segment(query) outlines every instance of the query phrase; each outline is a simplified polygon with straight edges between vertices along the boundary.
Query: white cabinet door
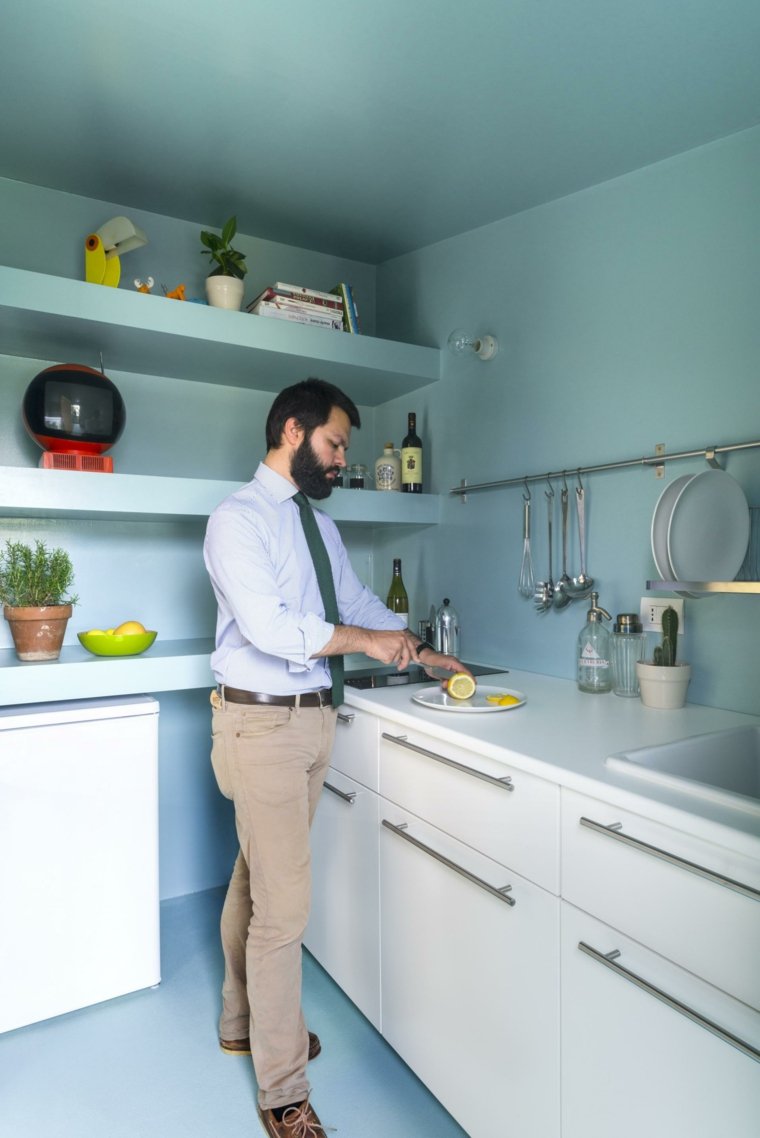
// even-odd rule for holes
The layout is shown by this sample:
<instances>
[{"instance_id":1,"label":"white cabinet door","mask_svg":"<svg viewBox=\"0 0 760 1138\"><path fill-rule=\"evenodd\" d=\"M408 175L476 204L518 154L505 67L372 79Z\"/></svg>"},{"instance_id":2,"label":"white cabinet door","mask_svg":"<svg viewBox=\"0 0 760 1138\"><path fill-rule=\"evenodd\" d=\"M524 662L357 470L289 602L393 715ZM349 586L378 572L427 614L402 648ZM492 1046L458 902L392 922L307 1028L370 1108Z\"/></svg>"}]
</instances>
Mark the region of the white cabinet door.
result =
<instances>
[{"instance_id":1,"label":"white cabinet door","mask_svg":"<svg viewBox=\"0 0 760 1138\"><path fill-rule=\"evenodd\" d=\"M376 794L331 767L311 831L312 861L312 898L311 915L303 943L376 1028L380 1028L379 900L377 821L379 800Z\"/></svg>"},{"instance_id":2,"label":"white cabinet door","mask_svg":"<svg viewBox=\"0 0 760 1138\"><path fill-rule=\"evenodd\" d=\"M562 1138L612 1138L757 1138L760 1112L760 1015L750 1008L563 901L562 912ZM757 1053L755 1058L735 1045L742 1042ZM735 1038L732 1044L709 1025Z\"/></svg>"},{"instance_id":3,"label":"white cabinet door","mask_svg":"<svg viewBox=\"0 0 760 1138\"><path fill-rule=\"evenodd\" d=\"M559 1084L558 899L407 812L381 798L380 862L382 930L381 935L383 1035L473 1138L556 1138L559 1133Z\"/></svg>"}]
</instances>

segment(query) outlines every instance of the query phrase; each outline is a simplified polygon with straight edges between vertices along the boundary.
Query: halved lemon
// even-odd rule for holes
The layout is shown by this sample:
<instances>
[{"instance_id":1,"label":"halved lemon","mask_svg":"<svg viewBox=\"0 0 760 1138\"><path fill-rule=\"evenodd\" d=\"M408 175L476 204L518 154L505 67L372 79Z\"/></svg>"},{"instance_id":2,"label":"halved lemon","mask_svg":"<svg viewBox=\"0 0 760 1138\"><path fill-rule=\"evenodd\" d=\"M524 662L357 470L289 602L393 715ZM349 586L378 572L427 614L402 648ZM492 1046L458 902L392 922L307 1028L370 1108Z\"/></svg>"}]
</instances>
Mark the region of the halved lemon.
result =
<instances>
[{"instance_id":1,"label":"halved lemon","mask_svg":"<svg viewBox=\"0 0 760 1138\"><path fill-rule=\"evenodd\" d=\"M486 697L487 702L499 705L500 706L509 706L520 703L520 700L515 696L506 693L502 695L492 695Z\"/></svg>"},{"instance_id":2,"label":"halved lemon","mask_svg":"<svg viewBox=\"0 0 760 1138\"><path fill-rule=\"evenodd\" d=\"M453 698L462 700L470 698L474 693L476 689L476 681L471 675L462 672L453 674L446 682L446 692Z\"/></svg>"}]
</instances>

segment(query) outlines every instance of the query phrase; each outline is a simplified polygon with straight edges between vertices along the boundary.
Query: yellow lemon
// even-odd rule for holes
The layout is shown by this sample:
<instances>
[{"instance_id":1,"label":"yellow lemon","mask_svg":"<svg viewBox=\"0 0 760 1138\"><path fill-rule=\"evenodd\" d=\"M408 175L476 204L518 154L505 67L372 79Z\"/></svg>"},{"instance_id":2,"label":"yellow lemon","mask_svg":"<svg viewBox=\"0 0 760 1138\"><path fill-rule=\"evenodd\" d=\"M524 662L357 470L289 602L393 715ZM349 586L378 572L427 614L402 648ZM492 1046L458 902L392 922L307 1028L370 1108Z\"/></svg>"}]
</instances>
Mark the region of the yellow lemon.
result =
<instances>
[{"instance_id":1,"label":"yellow lemon","mask_svg":"<svg viewBox=\"0 0 760 1138\"><path fill-rule=\"evenodd\" d=\"M449 695L453 698L462 700L470 698L474 693L476 689L476 682L473 677L466 673L455 673L451 678L446 681L446 689Z\"/></svg>"},{"instance_id":2,"label":"yellow lemon","mask_svg":"<svg viewBox=\"0 0 760 1138\"><path fill-rule=\"evenodd\" d=\"M110 628L106 630L105 629L106 635L111 635L112 637L115 633L115 630L112 628Z\"/></svg>"},{"instance_id":3,"label":"yellow lemon","mask_svg":"<svg viewBox=\"0 0 760 1138\"><path fill-rule=\"evenodd\" d=\"M114 635L128 635L143 634L146 630L143 625L143 624L138 621L126 621L117 627L114 631Z\"/></svg>"},{"instance_id":4,"label":"yellow lemon","mask_svg":"<svg viewBox=\"0 0 760 1138\"><path fill-rule=\"evenodd\" d=\"M91 635L103 635L105 634L103 630L99 629L92 629L86 634Z\"/></svg>"},{"instance_id":5,"label":"yellow lemon","mask_svg":"<svg viewBox=\"0 0 760 1138\"><path fill-rule=\"evenodd\" d=\"M501 706L510 706L519 703L520 701L517 697L507 694L502 695L486 696L487 702L500 705Z\"/></svg>"}]
</instances>

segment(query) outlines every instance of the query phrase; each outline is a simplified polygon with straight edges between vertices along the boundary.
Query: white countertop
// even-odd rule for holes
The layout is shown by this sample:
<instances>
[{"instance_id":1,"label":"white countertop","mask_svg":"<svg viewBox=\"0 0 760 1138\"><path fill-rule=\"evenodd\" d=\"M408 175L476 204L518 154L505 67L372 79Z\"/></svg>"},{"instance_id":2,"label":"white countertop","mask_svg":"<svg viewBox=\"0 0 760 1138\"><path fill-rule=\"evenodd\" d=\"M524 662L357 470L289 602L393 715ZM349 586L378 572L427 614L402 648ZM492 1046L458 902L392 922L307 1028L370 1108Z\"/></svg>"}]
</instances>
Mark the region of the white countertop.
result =
<instances>
[{"instance_id":1,"label":"white countertop","mask_svg":"<svg viewBox=\"0 0 760 1138\"><path fill-rule=\"evenodd\" d=\"M498 713L462 714L425 708L411 699L425 685L402 685L376 689L346 688L346 703L404 727L413 728L579 792L588 794L679 828L697 831L707 839L741 848L754 858L760 856L760 818L688 792L677 791L605 767L605 758L618 752L669 742L694 735L758 723L758 717L689 703L683 709L663 711L645 708L639 700L604 694L582 694L573 681L529 672L512 670L481 678L484 685L519 690L527 696L525 705Z\"/></svg>"}]
</instances>

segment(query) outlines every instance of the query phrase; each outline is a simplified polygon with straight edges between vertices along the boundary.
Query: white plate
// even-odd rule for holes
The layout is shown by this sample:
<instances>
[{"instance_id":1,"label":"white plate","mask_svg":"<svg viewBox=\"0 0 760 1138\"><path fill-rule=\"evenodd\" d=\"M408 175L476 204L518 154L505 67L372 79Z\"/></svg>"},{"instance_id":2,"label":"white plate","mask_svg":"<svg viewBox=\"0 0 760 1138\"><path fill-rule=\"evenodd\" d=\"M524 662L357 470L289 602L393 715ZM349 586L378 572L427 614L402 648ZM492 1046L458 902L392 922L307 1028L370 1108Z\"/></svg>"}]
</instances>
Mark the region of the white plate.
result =
<instances>
[{"instance_id":1,"label":"white plate","mask_svg":"<svg viewBox=\"0 0 760 1138\"><path fill-rule=\"evenodd\" d=\"M656 567L662 580L673 580L675 576L668 554L667 537L672 510L679 495L684 488L693 478L693 473L679 477L665 487L658 500L654 511L651 526L651 547Z\"/></svg>"},{"instance_id":2,"label":"white plate","mask_svg":"<svg viewBox=\"0 0 760 1138\"><path fill-rule=\"evenodd\" d=\"M525 693L504 687L496 687L479 685L473 696L466 700L454 699L439 687L424 688L412 696L413 701L432 709L462 713L479 713L508 711L523 705L526 701ZM514 704L502 705L487 702L486 696L502 696L507 694L514 696L520 701Z\"/></svg>"},{"instance_id":3,"label":"white plate","mask_svg":"<svg viewBox=\"0 0 760 1138\"><path fill-rule=\"evenodd\" d=\"M667 538L668 556L676 579L682 581L731 581L736 577L745 556L749 537L749 507L741 486L723 470L709 469L693 477L681 490L672 509Z\"/></svg>"}]
</instances>

